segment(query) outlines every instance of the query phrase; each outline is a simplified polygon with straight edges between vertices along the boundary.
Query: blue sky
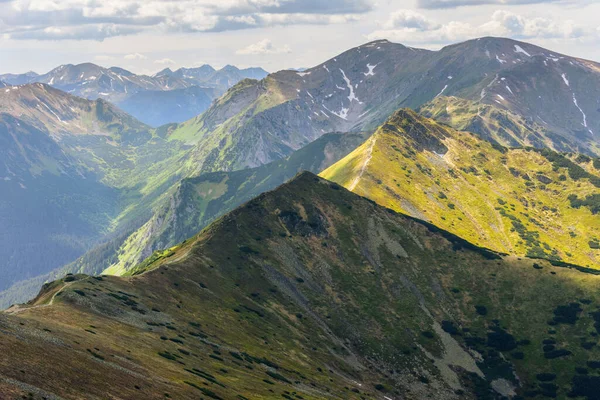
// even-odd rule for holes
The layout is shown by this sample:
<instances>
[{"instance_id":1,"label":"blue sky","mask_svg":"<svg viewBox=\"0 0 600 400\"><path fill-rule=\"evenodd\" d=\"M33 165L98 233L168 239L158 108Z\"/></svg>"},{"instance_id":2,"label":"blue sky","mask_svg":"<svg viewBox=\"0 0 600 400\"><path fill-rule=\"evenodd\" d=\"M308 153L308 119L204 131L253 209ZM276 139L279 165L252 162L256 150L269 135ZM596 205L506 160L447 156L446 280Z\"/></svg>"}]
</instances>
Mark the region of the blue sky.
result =
<instances>
[{"instance_id":1,"label":"blue sky","mask_svg":"<svg viewBox=\"0 0 600 400\"><path fill-rule=\"evenodd\" d=\"M166 67L194 66L209 63L217 67L229 64L244 66L261 66L270 71L293 67L309 67L352 47L374 39L384 38L412 46L436 49L448 44L486 35L511 37L530 42L567 54L600 61L600 23L595 16L600 15L600 3L589 0L296 0L0 0L0 73L34 71L41 73L63 63L93 62L105 66L117 65L139 73L151 74Z\"/></svg>"}]
</instances>

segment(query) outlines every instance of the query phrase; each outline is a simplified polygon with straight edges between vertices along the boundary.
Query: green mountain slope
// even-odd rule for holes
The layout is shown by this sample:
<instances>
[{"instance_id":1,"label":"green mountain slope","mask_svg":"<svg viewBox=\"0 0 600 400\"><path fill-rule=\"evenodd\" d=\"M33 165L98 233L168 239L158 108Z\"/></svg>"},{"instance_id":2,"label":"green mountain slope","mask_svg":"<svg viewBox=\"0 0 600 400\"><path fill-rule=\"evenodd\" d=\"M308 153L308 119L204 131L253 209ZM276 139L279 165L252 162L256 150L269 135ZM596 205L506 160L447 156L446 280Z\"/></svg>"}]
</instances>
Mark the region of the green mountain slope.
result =
<instances>
[{"instance_id":1,"label":"green mountain slope","mask_svg":"<svg viewBox=\"0 0 600 400\"><path fill-rule=\"evenodd\" d=\"M323 172L321 176L336 182L387 207L427 220L472 242L505 253L560 260L596 268L600 267L598 201L600 190L600 161L584 156L566 156L548 150L520 149L508 149L488 142L471 133L460 132L420 116L409 110L401 110L396 113L366 142L347 157Z\"/></svg>"},{"instance_id":2,"label":"green mountain slope","mask_svg":"<svg viewBox=\"0 0 600 400\"><path fill-rule=\"evenodd\" d=\"M503 395L579 396L593 400L598 378L593 372L598 358L596 325L600 278L574 269L552 267L548 262L503 258L421 222L389 211L307 172L290 183L247 203L164 257L146 261L130 278L71 276L46 286L30 306L13 308L0 317L0 349L6 357L0 357L1 391L16 396L86 398L268 399L281 398L330 399L452 399L499 398Z\"/></svg>"},{"instance_id":3,"label":"green mountain slope","mask_svg":"<svg viewBox=\"0 0 600 400\"><path fill-rule=\"evenodd\" d=\"M161 207L156 210L150 220L127 238L119 248L117 258L103 273L120 275L141 262L155 251L167 249L181 242L207 226L211 222L245 202L282 184L304 170L318 173L344 157L357 147L367 138L368 134L349 134L327 134L314 142L295 152L289 157L256 168L230 172L219 172L204 174L194 178L187 178L178 183L176 190L169 200ZM83 268L80 272L91 272Z\"/></svg>"},{"instance_id":4,"label":"green mountain slope","mask_svg":"<svg viewBox=\"0 0 600 400\"><path fill-rule=\"evenodd\" d=\"M122 212L116 222L108 219L105 224L116 224L115 232L105 236L103 242L83 254L79 253L71 254L58 269L40 269L38 274L26 280L21 280L0 293L0 309L33 297L44 283L58 279L68 273L81 273L96 275L103 272L121 274L145 259L155 251L167 249L195 234L217 218L241 204L266 191L271 190L290 179L303 169L318 173L344 157L361 144L367 138L367 134L332 134L326 135L285 159L258 168L239 171L209 173L193 178L187 178L166 187L159 198L153 195L142 197L139 203L133 199L134 206ZM8 247L15 245L8 239L5 243ZM73 206L77 211L80 206Z\"/></svg>"},{"instance_id":5,"label":"green mountain slope","mask_svg":"<svg viewBox=\"0 0 600 400\"><path fill-rule=\"evenodd\" d=\"M191 148L183 142L166 140L167 130L153 130L106 102L81 99L42 84L8 86L0 92L0 199L0 276L0 292L18 281L34 277L71 262L100 241L138 227L140 219L149 218L149 210L183 174L185 154Z\"/></svg>"}]
</instances>

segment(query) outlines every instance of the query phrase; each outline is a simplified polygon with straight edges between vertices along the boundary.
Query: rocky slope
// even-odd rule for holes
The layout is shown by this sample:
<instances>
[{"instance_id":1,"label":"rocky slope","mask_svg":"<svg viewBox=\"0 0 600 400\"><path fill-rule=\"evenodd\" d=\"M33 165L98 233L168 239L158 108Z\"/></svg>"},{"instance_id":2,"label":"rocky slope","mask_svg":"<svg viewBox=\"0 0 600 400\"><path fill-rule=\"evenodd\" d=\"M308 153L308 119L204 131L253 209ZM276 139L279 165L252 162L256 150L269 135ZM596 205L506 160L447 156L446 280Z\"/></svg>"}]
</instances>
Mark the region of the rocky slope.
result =
<instances>
[{"instance_id":1,"label":"rocky slope","mask_svg":"<svg viewBox=\"0 0 600 400\"><path fill-rule=\"evenodd\" d=\"M528 143L538 146L598 155L598 141L594 131L600 130L600 120L596 116L600 79L597 63L556 54L536 46L507 39L483 38L443 48L436 52L411 48L386 41L376 41L347 51L315 67L302 72L280 71L260 81L244 81L233 88L201 116L181 125L178 129L180 136L201 138L196 156L199 171L205 172L217 165L217 169L233 170L248 167L254 167L287 155L326 132L374 129L400 107L433 107L447 113L458 113L455 119L461 119L462 107L444 107L436 102L443 96L451 96L468 101L472 110L480 106L485 109L493 108L499 111L487 115L489 123L509 132L500 139L501 144ZM514 130L509 121L516 118L523 122L523 130ZM537 138L527 137L530 131L536 132Z\"/></svg>"},{"instance_id":2,"label":"rocky slope","mask_svg":"<svg viewBox=\"0 0 600 400\"><path fill-rule=\"evenodd\" d=\"M48 285L29 306L13 308L0 317L0 350L11 358L0 358L1 390L14 397L47 398L189 398L232 399L257 398L352 399L471 399L528 396L596 398L592 387L598 384L597 312L600 277L572 268L552 267L548 262L506 258L476 247L448 233L376 205L307 172L290 183L239 208L175 250L156 255L138 268L131 278L71 276Z\"/></svg>"},{"instance_id":3,"label":"rocky slope","mask_svg":"<svg viewBox=\"0 0 600 400\"><path fill-rule=\"evenodd\" d=\"M471 133L460 132L420 116L409 110L400 110L381 126L373 136L348 156L323 172L322 176L385 206L429 221L474 243L506 253L566 261L600 269L600 224L598 204L600 189L600 160L580 155L562 155L549 150L536 150L532 148L505 148L488 142Z\"/></svg>"}]
</instances>

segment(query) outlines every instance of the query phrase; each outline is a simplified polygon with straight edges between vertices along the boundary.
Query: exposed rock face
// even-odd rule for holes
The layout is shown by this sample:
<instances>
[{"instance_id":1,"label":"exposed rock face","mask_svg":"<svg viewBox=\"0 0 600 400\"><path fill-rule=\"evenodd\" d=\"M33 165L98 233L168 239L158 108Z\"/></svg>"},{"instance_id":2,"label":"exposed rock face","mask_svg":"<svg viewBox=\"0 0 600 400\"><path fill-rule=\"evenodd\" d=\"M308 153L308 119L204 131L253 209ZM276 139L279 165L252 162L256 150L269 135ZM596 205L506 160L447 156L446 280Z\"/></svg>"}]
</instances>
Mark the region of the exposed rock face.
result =
<instances>
[{"instance_id":1,"label":"exposed rock face","mask_svg":"<svg viewBox=\"0 0 600 400\"><path fill-rule=\"evenodd\" d=\"M202 144L197 156L200 165L208 158L212 162L199 168L204 171L217 163L221 170L254 167L290 153L326 132L375 129L400 107L423 108L427 115L444 117L461 129L471 129L503 145L528 145L600 155L595 129L600 131L600 119L596 118L597 95L600 91L600 69L597 63L555 54L539 47L507 39L483 38L443 48L436 52L411 48L386 41L378 41L359 46L306 71L280 71L259 82L248 81L234 88L198 120L184 125L183 130L196 132L203 137ZM443 107L448 95L472 105L473 112L466 115L463 107ZM489 111L481 121L477 111L480 107ZM210 154L218 142L223 150Z\"/></svg>"}]
</instances>

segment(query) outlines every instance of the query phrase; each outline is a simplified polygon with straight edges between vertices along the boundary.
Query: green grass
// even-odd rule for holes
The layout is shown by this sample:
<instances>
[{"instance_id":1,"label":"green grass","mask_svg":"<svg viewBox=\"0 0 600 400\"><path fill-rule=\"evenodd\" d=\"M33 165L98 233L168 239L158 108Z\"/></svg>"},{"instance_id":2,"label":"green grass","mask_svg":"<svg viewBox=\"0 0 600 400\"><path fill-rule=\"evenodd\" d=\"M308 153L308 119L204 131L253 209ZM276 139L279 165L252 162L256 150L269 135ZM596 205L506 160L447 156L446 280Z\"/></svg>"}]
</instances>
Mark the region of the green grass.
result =
<instances>
[{"instance_id":1,"label":"green grass","mask_svg":"<svg viewBox=\"0 0 600 400\"><path fill-rule=\"evenodd\" d=\"M84 393L126 393L137 385L144 391L169 394L174 398L194 395L200 386L223 398L242 397L268 399L295 392L307 399L379 398L380 389L398 397L451 395L459 384L468 394L486 394L492 381L502 378L516 385L515 373L522 385L517 391L519 395L540 387L539 374L554 374L558 397L564 398L581 376L575 368L586 368L589 361L600 360L600 349L596 346L585 348L582 343L597 342L596 310L600 304L600 277L573 268L552 266L548 261L502 257L433 226L388 210L307 173L289 183L236 209L169 253L156 253L130 277L76 281L49 307L28 310L8 319L2 332L21 326L21 335L37 335L37 329L46 328L72 348L50 342L36 350L34 341L21 342L10 335L2 336L0 350L26 352L28 356L13 359L9 368L0 364L0 372L11 379L29 360L35 364L21 381L46 389L53 384L53 393L62 394L61 385L76 380ZM123 367L140 366L152 379L141 385L137 377L106 365L80 358L79 348L88 349ZM76 343L66 340L72 333L92 326L97 335L77 336ZM63 367L56 373L43 366L59 358ZM485 380L466 374L454 374L462 368L484 374ZM549 339L557 343L544 351ZM76 294L75 290L85 291L85 298Z\"/></svg>"},{"instance_id":2,"label":"green grass","mask_svg":"<svg viewBox=\"0 0 600 400\"><path fill-rule=\"evenodd\" d=\"M600 254L587 245L589 237L600 237L600 221L593 213L593 201L598 178L567 157L548 150L540 151L532 149L506 149L491 144L472 134L457 131L407 112L402 112L377 131L372 138L344 159L324 171L321 175L387 207L419 217L475 243L506 253L560 260L594 268L600 266ZM434 143L440 143L447 148L443 158L433 152ZM373 155L361 174L369 154Z\"/></svg>"}]
</instances>

